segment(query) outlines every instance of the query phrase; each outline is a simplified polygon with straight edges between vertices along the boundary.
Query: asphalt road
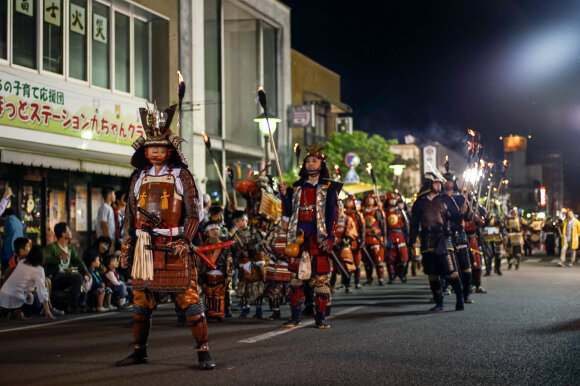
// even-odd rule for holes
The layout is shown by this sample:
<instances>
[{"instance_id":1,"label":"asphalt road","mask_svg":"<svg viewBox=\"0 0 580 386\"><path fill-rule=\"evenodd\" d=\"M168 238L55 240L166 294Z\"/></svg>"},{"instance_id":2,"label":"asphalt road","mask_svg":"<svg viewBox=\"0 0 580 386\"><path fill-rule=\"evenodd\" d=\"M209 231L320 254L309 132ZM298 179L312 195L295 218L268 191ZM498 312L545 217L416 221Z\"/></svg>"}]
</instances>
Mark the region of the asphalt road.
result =
<instances>
[{"instance_id":1,"label":"asphalt road","mask_svg":"<svg viewBox=\"0 0 580 386\"><path fill-rule=\"evenodd\" d=\"M276 321L231 319L220 322L211 322L209 327L211 352L218 366L214 371L198 370L193 338L187 328L177 327L172 305L164 305L155 313L149 345L150 364L123 368L113 367L113 363L131 352L132 330L126 325L131 313L121 312L67 316L51 323L37 317L24 322L0 320L0 384L45 385L63 384L198 385L384 384L443 385L456 384L515 385L580 384L580 371L577 363L580 355L580 267L558 268L551 259L537 256L527 261L518 272L504 270L504 276L483 278L488 294L474 294L475 304L468 304L463 312L454 312L454 296L447 298L445 313L428 313L430 293L425 275L411 277L408 283L381 287L366 287L351 294L335 293L330 330L313 329L312 319L305 319L304 328L281 329Z\"/></svg>"}]
</instances>

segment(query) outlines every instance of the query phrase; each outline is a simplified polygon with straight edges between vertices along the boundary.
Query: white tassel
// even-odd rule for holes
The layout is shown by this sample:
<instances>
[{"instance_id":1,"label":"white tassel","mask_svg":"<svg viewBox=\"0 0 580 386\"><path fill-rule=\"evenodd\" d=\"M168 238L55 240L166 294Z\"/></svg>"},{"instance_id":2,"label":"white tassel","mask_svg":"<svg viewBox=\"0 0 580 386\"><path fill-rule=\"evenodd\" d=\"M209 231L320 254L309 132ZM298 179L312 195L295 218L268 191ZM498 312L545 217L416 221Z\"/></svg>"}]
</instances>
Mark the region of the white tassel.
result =
<instances>
[{"instance_id":1,"label":"white tassel","mask_svg":"<svg viewBox=\"0 0 580 386\"><path fill-rule=\"evenodd\" d=\"M145 232L139 232L135 250L135 255L131 274L133 278L147 280L153 280L153 252L144 246L151 245L151 237L149 233Z\"/></svg>"}]
</instances>

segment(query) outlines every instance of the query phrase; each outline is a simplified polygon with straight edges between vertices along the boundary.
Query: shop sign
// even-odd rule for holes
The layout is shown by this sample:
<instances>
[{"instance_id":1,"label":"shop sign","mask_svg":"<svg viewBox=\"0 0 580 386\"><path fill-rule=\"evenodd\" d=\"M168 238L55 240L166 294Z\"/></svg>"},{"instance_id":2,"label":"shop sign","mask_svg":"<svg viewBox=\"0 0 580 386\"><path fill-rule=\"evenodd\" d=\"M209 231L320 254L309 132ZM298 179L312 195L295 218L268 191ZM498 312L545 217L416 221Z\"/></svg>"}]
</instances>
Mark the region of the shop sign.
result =
<instances>
[{"instance_id":1,"label":"shop sign","mask_svg":"<svg viewBox=\"0 0 580 386\"><path fill-rule=\"evenodd\" d=\"M106 44L107 42L107 18L97 14L93 14L93 40Z\"/></svg>"},{"instance_id":2,"label":"shop sign","mask_svg":"<svg viewBox=\"0 0 580 386\"><path fill-rule=\"evenodd\" d=\"M70 31L77 33L81 35L85 35L86 31L85 26L85 8L82 7L75 4L70 4L71 11L70 16Z\"/></svg>"},{"instance_id":3,"label":"shop sign","mask_svg":"<svg viewBox=\"0 0 580 386\"><path fill-rule=\"evenodd\" d=\"M58 134L126 145L131 145L140 135L144 135L143 127L137 114L138 106L131 104L132 114L121 114L121 103L103 99L98 100L77 92L64 91L27 79L0 72L0 125L5 125L36 130Z\"/></svg>"},{"instance_id":4,"label":"shop sign","mask_svg":"<svg viewBox=\"0 0 580 386\"><path fill-rule=\"evenodd\" d=\"M61 0L51 0L45 2L44 7L45 7L44 12L44 19L46 22L61 27Z\"/></svg>"},{"instance_id":5,"label":"shop sign","mask_svg":"<svg viewBox=\"0 0 580 386\"><path fill-rule=\"evenodd\" d=\"M15 10L20 13L24 14L28 16L34 16L34 5L33 0L16 0L15 3Z\"/></svg>"}]
</instances>

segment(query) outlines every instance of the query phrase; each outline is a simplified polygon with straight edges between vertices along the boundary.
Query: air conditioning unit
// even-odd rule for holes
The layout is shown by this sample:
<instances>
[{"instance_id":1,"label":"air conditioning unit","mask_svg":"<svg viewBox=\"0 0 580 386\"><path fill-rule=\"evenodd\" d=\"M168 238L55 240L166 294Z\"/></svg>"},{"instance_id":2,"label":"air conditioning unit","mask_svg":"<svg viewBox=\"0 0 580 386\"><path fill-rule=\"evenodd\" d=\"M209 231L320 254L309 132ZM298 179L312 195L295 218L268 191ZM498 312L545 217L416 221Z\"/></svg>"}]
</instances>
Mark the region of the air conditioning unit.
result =
<instances>
[{"instance_id":1,"label":"air conditioning unit","mask_svg":"<svg viewBox=\"0 0 580 386\"><path fill-rule=\"evenodd\" d=\"M351 117L337 117L335 121L335 131L338 133L345 133L352 134L353 132L353 118Z\"/></svg>"}]
</instances>

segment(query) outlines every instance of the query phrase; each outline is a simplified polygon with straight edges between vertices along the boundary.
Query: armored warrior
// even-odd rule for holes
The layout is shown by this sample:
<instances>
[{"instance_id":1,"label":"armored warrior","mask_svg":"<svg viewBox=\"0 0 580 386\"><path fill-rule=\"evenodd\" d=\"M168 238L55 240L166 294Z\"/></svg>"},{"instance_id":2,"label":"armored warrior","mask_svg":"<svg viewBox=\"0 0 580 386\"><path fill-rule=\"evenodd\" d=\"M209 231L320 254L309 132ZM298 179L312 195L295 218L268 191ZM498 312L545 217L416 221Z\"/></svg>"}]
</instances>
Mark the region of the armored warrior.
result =
<instances>
[{"instance_id":1,"label":"armored warrior","mask_svg":"<svg viewBox=\"0 0 580 386\"><path fill-rule=\"evenodd\" d=\"M250 311L250 301L255 305L256 311L253 317L259 319L263 318L262 303L265 288L264 271L266 260L262 245L263 241L263 236L258 229L253 226L248 225L248 219L246 215L243 211L236 211L233 216L234 225L237 229L233 238L236 243L234 250L239 270L239 282L237 292L237 296L242 299L242 312L239 317L243 319L249 317Z\"/></svg>"},{"instance_id":2,"label":"armored warrior","mask_svg":"<svg viewBox=\"0 0 580 386\"><path fill-rule=\"evenodd\" d=\"M484 252L486 267L486 271L485 276L490 276L492 269L492 260L493 258L494 272L498 275L502 276L501 267L501 256L502 236L505 231L503 224L503 218L497 205L492 197L491 205L487 204L490 209L486 218L486 223L483 230Z\"/></svg>"},{"instance_id":3,"label":"armored warrior","mask_svg":"<svg viewBox=\"0 0 580 386\"><path fill-rule=\"evenodd\" d=\"M353 233L356 231L356 237L351 240L350 248L352 252L355 269L354 274L354 284L357 289L361 288L360 281L360 270L362 254L362 248L365 247L365 238L366 228L364 220L361 214L357 209L356 204L356 200L354 196L350 195L344 201L345 216L350 218L355 226Z\"/></svg>"},{"instance_id":4,"label":"armored warrior","mask_svg":"<svg viewBox=\"0 0 580 386\"><path fill-rule=\"evenodd\" d=\"M220 320L228 315L231 315L229 299L226 295L233 270L233 261L231 251L227 245L222 247L213 249L207 252L207 257L216 265L216 269L210 269L204 264L200 269L200 280L203 285L206 312L209 319ZM222 222L210 221L204 227L205 239L202 245L218 245L222 243Z\"/></svg>"},{"instance_id":5,"label":"armored warrior","mask_svg":"<svg viewBox=\"0 0 580 386\"><path fill-rule=\"evenodd\" d=\"M458 277L457 265L453 255L453 247L450 236L450 214L443 201L437 198L440 193L442 180L433 173L426 173L422 188L417 195L417 200L413 203L409 239L410 243L414 245L418 236L420 237L421 245L422 262L425 274L428 275L430 287L436 304L430 311L442 311L444 307L441 283L441 277L445 278L454 289L456 297L456 310L464 310L463 294L461 283Z\"/></svg>"},{"instance_id":6,"label":"armored warrior","mask_svg":"<svg viewBox=\"0 0 580 386\"><path fill-rule=\"evenodd\" d=\"M486 217L485 209L475 201L472 201L477 209L477 214L474 209L465 221L464 227L467 238L472 271L472 282L475 292L480 293L486 293L485 289L481 286L482 270L482 249L480 246L480 242L479 237L481 233L480 228L484 226L485 222L484 218Z\"/></svg>"},{"instance_id":7,"label":"armored warrior","mask_svg":"<svg viewBox=\"0 0 580 386\"><path fill-rule=\"evenodd\" d=\"M407 242L404 233L408 233L409 226L406 215L397 205L397 196L390 192L387 195L384 208L387 219L388 232L387 241L387 264L389 276L389 283L392 283L394 279L398 276L402 282L407 282L406 276L408 267L408 257Z\"/></svg>"},{"instance_id":8,"label":"armored warrior","mask_svg":"<svg viewBox=\"0 0 580 386\"><path fill-rule=\"evenodd\" d=\"M335 234L338 211L338 194L342 188L342 184L329 180L329 172L325 161L327 157L322 152L323 146L319 144L313 144L307 148L307 154L299 173L300 179L288 188L284 182L280 182L280 191L282 198L284 214L290 217L288 233L288 244L299 244L300 263L297 271L293 272L290 284L290 299L292 315L292 319L282 326L293 327L300 325L302 306L304 299L303 280L310 280L309 285L314 288L316 313L315 314L316 328L329 328L326 318L330 311L330 288L329 284L331 265L331 256L335 238Z\"/></svg>"},{"instance_id":9,"label":"armored warrior","mask_svg":"<svg viewBox=\"0 0 580 386\"><path fill-rule=\"evenodd\" d=\"M506 248L508 255L508 270L510 270L515 263L515 269L519 271L519 267L524 243L522 232L522 226L527 224L520 219L517 208L515 207L509 211L509 215L505 221L505 226L507 234L506 239Z\"/></svg>"},{"instance_id":10,"label":"armored warrior","mask_svg":"<svg viewBox=\"0 0 580 386\"><path fill-rule=\"evenodd\" d=\"M365 221L365 246L363 252L366 253L365 266L367 281L364 285L372 285L373 279L373 269L375 266L379 285L384 285L383 279L384 273L384 259L387 231L387 225L385 220L383 211L378 206L375 197L372 193L367 193L364 198L361 211Z\"/></svg>"},{"instance_id":11,"label":"armored warrior","mask_svg":"<svg viewBox=\"0 0 580 386\"><path fill-rule=\"evenodd\" d=\"M336 242L334 249L341 262L349 275L342 274L341 277L342 286L344 286L346 293L351 293L350 283L351 273L355 271L354 261L353 257L352 246L356 241L358 237L357 226L353 218L345 215L343 203L339 201L339 210L335 235L336 235ZM330 281L330 285L333 292L338 274L339 268L334 266Z\"/></svg>"},{"instance_id":12,"label":"armored warrior","mask_svg":"<svg viewBox=\"0 0 580 386\"><path fill-rule=\"evenodd\" d=\"M466 197L460 194L455 177L452 173L447 172L443 176L446 180L443 186L444 192L438 199L442 201L446 207L450 215L450 224L451 238L455 250L455 254L460 272L461 280L463 288L464 303L474 303L469 298L472 274L471 264L468 249L468 243L466 234L463 225L463 221L469 216L471 211L467 202Z\"/></svg>"},{"instance_id":13,"label":"armored warrior","mask_svg":"<svg viewBox=\"0 0 580 386\"><path fill-rule=\"evenodd\" d=\"M184 140L170 131L170 125L176 109L175 104L162 113L141 108L140 112L147 139L139 137L133 145L135 152L130 162L136 169L130 181L124 226L125 232L122 248L123 254L129 257L132 267L134 295L133 319L134 351L130 356L118 362L118 366L146 363L148 359L146 347L151 326L151 316L162 293L170 292L177 305L186 316L187 322L197 342L198 358L201 368L208 370L216 367L208 351L208 333L204 307L199 295L196 264L192 258L190 246L203 215L200 195L193 178L187 168L187 163L177 145Z\"/></svg>"},{"instance_id":14,"label":"armored warrior","mask_svg":"<svg viewBox=\"0 0 580 386\"><path fill-rule=\"evenodd\" d=\"M274 227L267 235L264 245L268 253L269 263L266 268L266 293L268 297L270 306L273 312L271 316L266 319L271 320L281 320L281 314L280 308L286 294L291 275L288 266L289 261L285 251L287 245L288 217L283 216L279 224Z\"/></svg>"}]
</instances>

